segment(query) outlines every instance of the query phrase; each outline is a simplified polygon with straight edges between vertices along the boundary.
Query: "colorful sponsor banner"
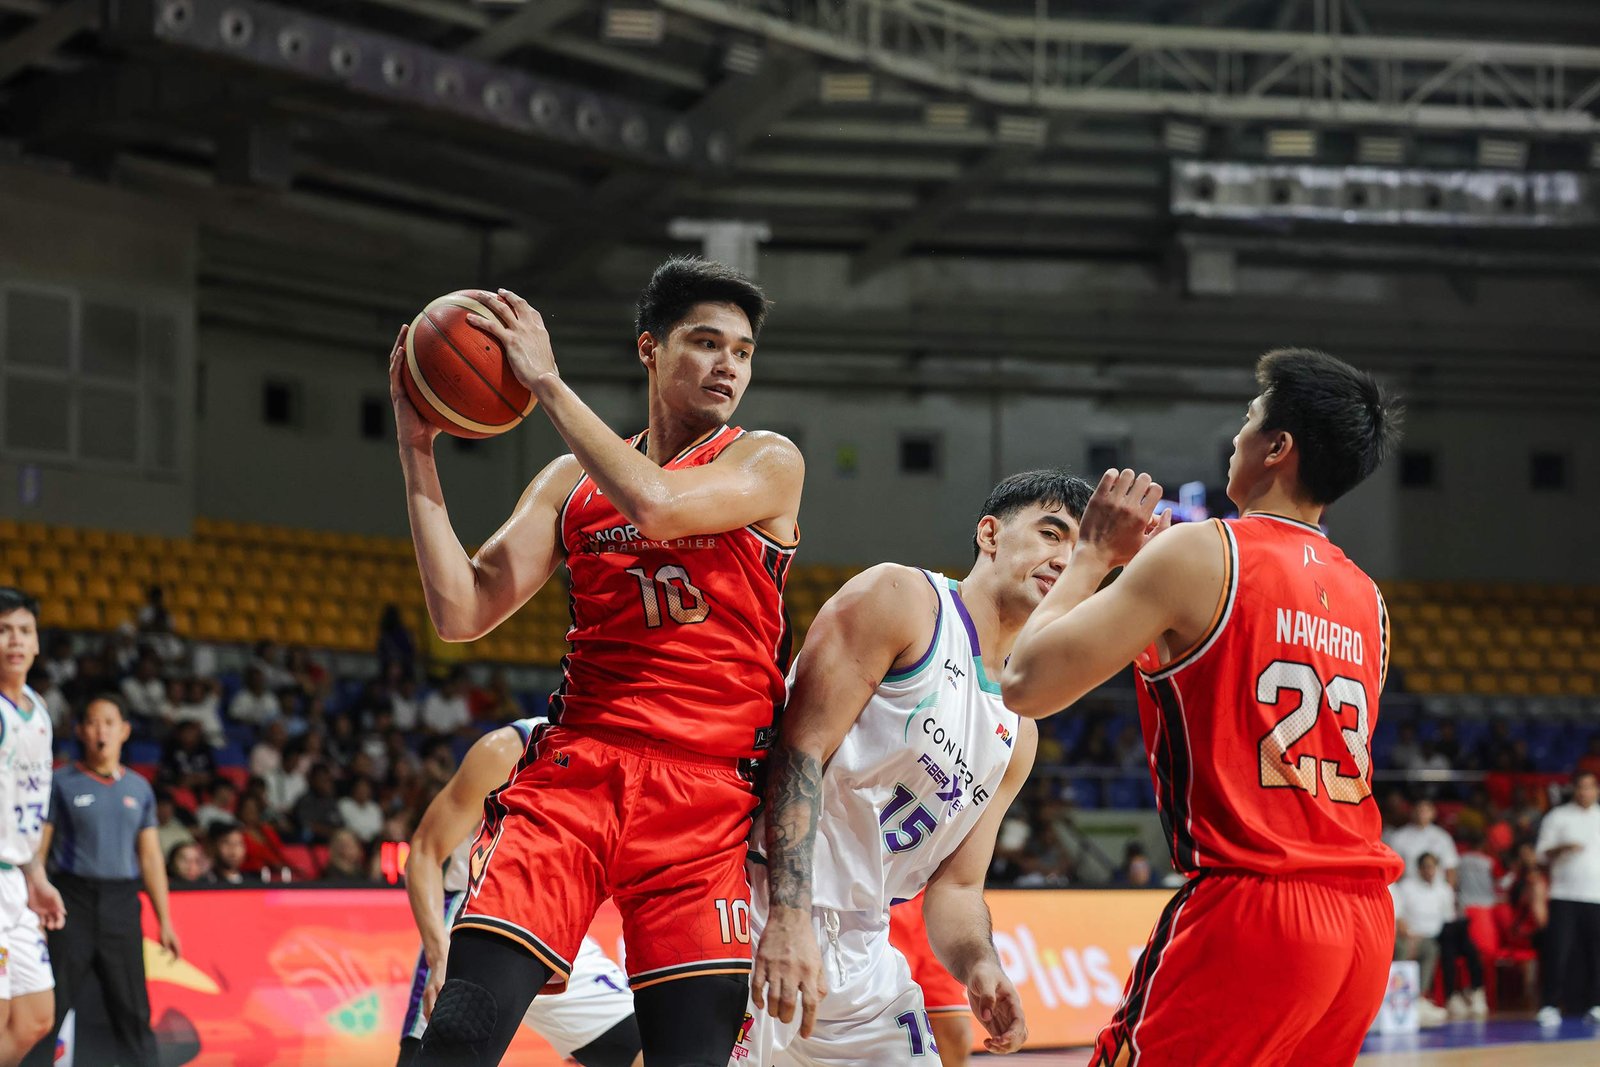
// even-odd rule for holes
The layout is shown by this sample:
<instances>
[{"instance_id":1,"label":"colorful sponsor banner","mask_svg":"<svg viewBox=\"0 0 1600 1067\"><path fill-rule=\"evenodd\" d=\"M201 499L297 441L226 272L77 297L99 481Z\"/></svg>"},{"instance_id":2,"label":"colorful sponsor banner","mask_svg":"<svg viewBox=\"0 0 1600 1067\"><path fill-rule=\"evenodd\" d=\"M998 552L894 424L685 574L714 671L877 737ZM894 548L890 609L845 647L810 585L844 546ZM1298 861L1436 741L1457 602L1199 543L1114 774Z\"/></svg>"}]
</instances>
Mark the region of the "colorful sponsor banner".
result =
<instances>
[{"instance_id":1,"label":"colorful sponsor banner","mask_svg":"<svg viewBox=\"0 0 1600 1067\"><path fill-rule=\"evenodd\" d=\"M994 940L1001 963L1023 1000L1031 1048L1092 1044L1120 1002L1124 985L1171 893L1157 890L1050 891L1042 890L991 890L985 894L993 917ZM983 1027L974 1023L981 1041Z\"/></svg>"},{"instance_id":2,"label":"colorful sponsor banner","mask_svg":"<svg viewBox=\"0 0 1600 1067\"><path fill-rule=\"evenodd\" d=\"M152 1014L163 1048L163 1063L221 1067L374 1067L393 1063L411 992L418 942L405 894L393 889L278 888L175 892L173 915L186 952L178 962L169 960L156 941L157 927L146 905L145 946ZM1033 1047L1091 1043L1120 1000L1123 984L1169 894L1155 891L991 891L996 947L1025 1004ZM532 1067L555 1067L562 1062L544 1041L523 1027L505 1062ZM590 934L613 959L621 959L621 928L617 912L608 903L597 918Z\"/></svg>"}]
</instances>

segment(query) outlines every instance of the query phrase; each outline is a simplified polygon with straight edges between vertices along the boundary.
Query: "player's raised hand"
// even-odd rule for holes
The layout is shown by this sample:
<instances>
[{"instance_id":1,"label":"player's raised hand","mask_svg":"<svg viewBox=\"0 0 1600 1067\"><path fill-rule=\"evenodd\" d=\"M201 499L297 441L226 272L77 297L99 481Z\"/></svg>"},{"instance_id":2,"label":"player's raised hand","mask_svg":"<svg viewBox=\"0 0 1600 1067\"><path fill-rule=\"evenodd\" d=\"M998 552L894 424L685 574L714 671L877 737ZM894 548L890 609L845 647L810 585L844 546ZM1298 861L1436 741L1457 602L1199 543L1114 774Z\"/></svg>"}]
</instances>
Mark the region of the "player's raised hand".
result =
<instances>
[{"instance_id":1,"label":"player's raised hand","mask_svg":"<svg viewBox=\"0 0 1600 1067\"><path fill-rule=\"evenodd\" d=\"M1028 1035L1020 997L1014 985L996 961L986 961L975 965L968 977L967 989L971 1010L988 1032L984 1044L987 1051L998 1054L1014 1052L1022 1047Z\"/></svg>"},{"instance_id":2,"label":"player's raised hand","mask_svg":"<svg viewBox=\"0 0 1600 1067\"><path fill-rule=\"evenodd\" d=\"M406 392L401 378L401 366L406 357L405 349L409 326L402 324L389 358L389 391L395 417L397 437L401 445L425 449L429 447L440 431L420 414Z\"/></svg>"},{"instance_id":3,"label":"player's raised hand","mask_svg":"<svg viewBox=\"0 0 1600 1067\"><path fill-rule=\"evenodd\" d=\"M793 1021L797 1005L800 1011L800 1037L811 1037L820 1000L828 993L823 974L820 946L808 912L785 908L775 908L759 940L752 968L751 983L753 1004L784 1024Z\"/></svg>"},{"instance_id":4,"label":"player's raised hand","mask_svg":"<svg viewBox=\"0 0 1600 1067\"><path fill-rule=\"evenodd\" d=\"M1150 475L1127 470L1108 469L1102 476L1081 519L1076 551L1099 553L1113 567L1125 565L1149 539L1167 527L1155 517L1155 509L1162 497L1162 487L1151 479Z\"/></svg>"},{"instance_id":5,"label":"player's raised hand","mask_svg":"<svg viewBox=\"0 0 1600 1067\"><path fill-rule=\"evenodd\" d=\"M541 314L520 296L506 289L500 289L495 292L477 291L473 294L495 315L492 321L476 314L466 316L467 323L492 335L499 341L515 375L522 384L537 395L537 384L541 376L558 374L552 344Z\"/></svg>"}]
</instances>

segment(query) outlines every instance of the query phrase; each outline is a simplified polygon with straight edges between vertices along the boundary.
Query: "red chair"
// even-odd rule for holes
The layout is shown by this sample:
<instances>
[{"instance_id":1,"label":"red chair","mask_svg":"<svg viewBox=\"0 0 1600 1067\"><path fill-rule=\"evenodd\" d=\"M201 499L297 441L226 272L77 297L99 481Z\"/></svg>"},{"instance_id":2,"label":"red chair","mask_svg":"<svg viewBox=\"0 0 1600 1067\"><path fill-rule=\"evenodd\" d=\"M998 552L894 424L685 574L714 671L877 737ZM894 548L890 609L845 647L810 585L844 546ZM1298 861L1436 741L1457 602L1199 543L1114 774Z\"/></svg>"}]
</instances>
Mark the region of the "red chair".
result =
<instances>
[{"instance_id":1,"label":"red chair","mask_svg":"<svg viewBox=\"0 0 1600 1067\"><path fill-rule=\"evenodd\" d=\"M283 855L289 860L291 869L296 880L311 880L317 876L318 870L310 846L298 844L284 844L282 848Z\"/></svg>"},{"instance_id":2,"label":"red chair","mask_svg":"<svg viewBox=\"0 0 1600 1067\"><path fill-rule=\"evenodd\" d=\"M230 783L242 794L250 776L248 768L240 766L221 766L215 769L218 777Z\"/></svg>"}]
</instances>

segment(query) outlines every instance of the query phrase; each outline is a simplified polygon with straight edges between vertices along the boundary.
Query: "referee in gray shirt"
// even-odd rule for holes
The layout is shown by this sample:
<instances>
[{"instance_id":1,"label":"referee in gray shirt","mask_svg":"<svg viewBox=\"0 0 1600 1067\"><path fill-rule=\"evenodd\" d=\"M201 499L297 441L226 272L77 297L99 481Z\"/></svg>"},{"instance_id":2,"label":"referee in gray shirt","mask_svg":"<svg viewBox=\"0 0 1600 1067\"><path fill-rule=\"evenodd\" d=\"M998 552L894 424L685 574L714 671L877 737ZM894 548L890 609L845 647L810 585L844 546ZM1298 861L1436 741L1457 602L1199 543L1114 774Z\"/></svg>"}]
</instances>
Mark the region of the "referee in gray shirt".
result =
<instances>
[{"instance_id":1,"label":"referee in gray shirt","mask_svg":"<svg viewBox=\"0 0 1600 1067\"><path fill-rule=\"evenodd\" d=\"M139 892L142 883L159 921L161 945L176 958L181 948L170 919L166 870L158 839L154 794L147 780L120 764L121 751L131 729L120 700L110 694L94 697L80 714L77 732L85 758L56 772L42 848L48 850L55 881L67 905L67 922L61 930L50 932L49 946L56 983L55 1024L44 1046L53 1049L61 1023L91 972L96 975L125 1067L158 1067L157 1043L151 1029L141 930Z\"/></svg>"}]
</instances>

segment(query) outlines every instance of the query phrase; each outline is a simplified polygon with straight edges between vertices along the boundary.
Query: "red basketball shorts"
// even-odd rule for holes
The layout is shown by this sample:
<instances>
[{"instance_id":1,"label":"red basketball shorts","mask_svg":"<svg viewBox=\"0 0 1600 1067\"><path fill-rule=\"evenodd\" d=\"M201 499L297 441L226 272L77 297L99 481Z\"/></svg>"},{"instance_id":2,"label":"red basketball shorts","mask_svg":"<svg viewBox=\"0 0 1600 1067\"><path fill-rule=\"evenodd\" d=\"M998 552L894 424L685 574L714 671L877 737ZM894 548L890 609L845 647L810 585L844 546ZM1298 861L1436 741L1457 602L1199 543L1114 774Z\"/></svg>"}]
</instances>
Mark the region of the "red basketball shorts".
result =
<instances>
[{"instance_id":1,"label":"red basketball shorts","mask_svg":"<svg viewBox=\"0 0 1600 1067\"><path fill-rule=\"evenodd\" d=\"M636 989L671 980L707 974L748 974L750 967L749 887L745 871L748 833L756 799L735 760L706 757L620 731L557 727L535 733L510 781L486 800L486 820L470 855L468 897L454 928L482 930L505 936L526 948L554 971L549 991L563 989L580 943L603 899L614 897L621 916L630 984Z\"/></svg>"},{"instance_id":2,"label":"red basketball shorts","mask_svg":"<svg viewBox=\"0 0 1600 1067\"><path fill-rule=\"evenodd\" d=\"M890 908L890 942L907 959L913 979L922 990L925 1008L928 1013L965 1012L970 1010L965 987L950 974L938 960L929 942L922 910L922 896Z\"/></svg>"},{"instance_id":3,"label":"red basketball shorts","mask_svg":"<svg viewBox=\"0 0 1600 1067\"><path fill-rule=\"evenodd\" d=\"M1168 904L1128 981L1123 1002L1099 1039L1089 1067L1351 1067L1385 994L1394 940L1394 910L1388 888L1377 878L1300 876L1270 877L1234 872L1207 872L1192 879Z\"/></svg>"}]
</instances>

